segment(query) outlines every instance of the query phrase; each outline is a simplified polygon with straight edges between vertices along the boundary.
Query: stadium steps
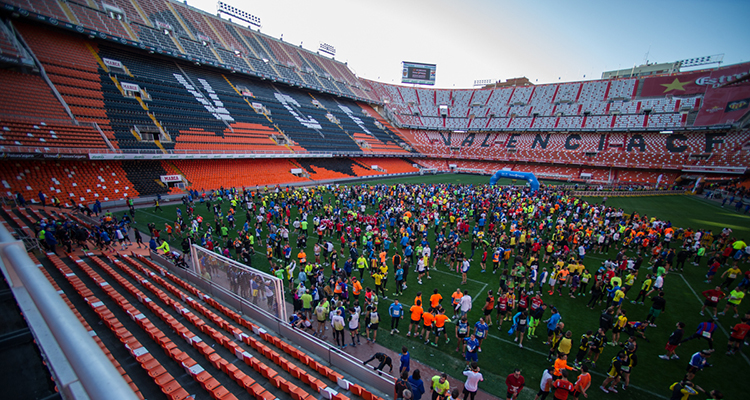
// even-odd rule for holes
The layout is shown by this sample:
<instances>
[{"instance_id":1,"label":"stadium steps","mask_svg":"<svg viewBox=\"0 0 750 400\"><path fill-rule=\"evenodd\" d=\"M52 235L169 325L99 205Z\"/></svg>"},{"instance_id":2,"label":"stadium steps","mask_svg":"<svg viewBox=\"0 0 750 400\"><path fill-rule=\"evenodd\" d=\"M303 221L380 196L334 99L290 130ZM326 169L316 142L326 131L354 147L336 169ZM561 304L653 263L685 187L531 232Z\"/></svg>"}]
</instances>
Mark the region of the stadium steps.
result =
<instances>
[{"instance_id":1,"label":"stadium steps","mask_svg":"<svg viewBox=\"0 0 750 400\"><path fill-rule=\"evenodd\" d=\"M169 399L185 399L189 392L183 387L189 387L191 392L200 392L199 386L213 398L229 400L237 397L229 397L225 384L227 380L220 377L220 373L207 366L210 371L203 371L202 379L197 378L201 366L194 360L202 354L183 343L184 337L175 332L185 331L181 324L174 319L129 283L116 276L110 281L103 278L88 262L105 269L106 265L96 257L88 258L84 261L71 255L70 260L77 265L69 269L73 274L77 273L95 296L111 310L118 307L131 319L136 322L139 328L130 329L130 334L120 333L120 340L127 345L136 360L153 374L164 371L156 382ZM159 318L148 319L148 316L155 313ZM128 299L137 300L131 303ZM143 346L144 350L136 350ZM171 366L171 371L166 369Z\"/></svg>"},{"instance_id":2,"label":"stadium steps","mask_svg":"<svg viewBox=\"0 0 750 400\"><path fill-rule=\"evenodd\" d=\"M159 160L142 160L140 161L122 161L122 166L129 181L133 183L134 188L142 195L149 195L164 194L168 193L168 189L157 184L156 181L163 175L169 175L162 166Z\"/></svg>"},{"instance_id":3,"label":"stadium steps","mask_svg":"<svg viewBox=\"0 0 750 400\"><path fill-rule=\"evenodd\" d=\"M30 252L30 257L40 269L93 338L118 371L140 399L159 397L160 389L153 379L159 375L151 377L148 370L141 368L141 364L135 362L133 356L117 335L118 329L121 334L133 332L137 327L128 318L119 318L104 304L99 305L96 298L85 283L70 270L69 263L52 254L48 255L42 263ZM76 291L78 296L72 295ZM92 325L97 327L95 330Z\"/></svg>"},{"instance_id":4,"label":"stadium steps","mask_svg":"<svg viewBox=\"0 0 750 400\"><path fill-rule=\"evenodd\" d=\"M246 332L221 317L199 303L188 294L171 284L138 261L132 257L123 256L123 260L131 267L127 267L122 263L115 263L119 267L123 267L123 272L135 277L139 275L132 268L149 277L166 290L162 290L154 286L148 288L162 300L164 295L171 299L172 307L181 309L184 316L192 315L188 319L201 323L201 329L211 333L212 337L217 338L223 346L233 350L235 356L256 368L265 376L267 374L270 381L274 387L280 389L295 398L303 399L311 396L317 397L319 393L326 391L326 387L321 378L305 371L302 365L288 360L281 354L271 350L252 337L253 331ZM251 347L258 352L255 357L262 355L279 367L274 370L267 365L257 364L260 360L246 357L251 351L245 347ZM305 384L309 387L304 389L293 384L298 381ZM244 345L232 342L229 336L241 341ZM264 334L256 326L256 333ZM224 336L221 331L228 333L229 337ZM197 314L201 314L206 318L202 319ZM197 312L188 311L188 308Z\"/></svg>"},{"instance_id":5,"label":"stadium steps","mask_svg":"<svg viewBox=\"0 0 750 400\"><path fill-rule=\"evenodd\" d=\"M300 374L299 379L313 387L320 387L318 383L313 384L311 377L322 381L329 380L332 385L337 385L341 388L342 375L323 365L306 355L304 351L291 345L256 325L231 309L223 305L217 301L150 260L141 256L136 255L126 258L126 262L149 276L176 297L180 299L193 309L198 311L235 336L239 335L244 343L251 346L296 377ZM378 399L371 392L359 385L348 383L349 394L367 399ZM285 358L280 354L275 354L265 349L260 341L253 338L252 334L257 334L260 339L290 355L293 359ZM238 328L201 304L205 304L229 318L243 328ZM306 372L310 377L304 377L305 369L312 369L313 373ZM163 276L176 285L169 283Z\"/></svg>"}]
</instances>

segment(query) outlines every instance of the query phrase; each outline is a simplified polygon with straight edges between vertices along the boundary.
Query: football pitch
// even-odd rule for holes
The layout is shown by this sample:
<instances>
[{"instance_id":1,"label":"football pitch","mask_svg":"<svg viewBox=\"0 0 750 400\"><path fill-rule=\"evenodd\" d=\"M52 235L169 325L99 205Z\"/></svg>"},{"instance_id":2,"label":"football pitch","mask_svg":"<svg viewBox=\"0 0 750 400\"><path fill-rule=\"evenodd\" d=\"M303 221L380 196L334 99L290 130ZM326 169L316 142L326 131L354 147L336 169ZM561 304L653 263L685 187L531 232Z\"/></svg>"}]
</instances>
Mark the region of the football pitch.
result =
<instances>
[{"instance_id":1,"label":"football pitch","mask_svg":"<svg viewBox=\"0 0 750 400\"><path fill-rule=\"evenodd\" d=\"M669 386L682 378L691 354L708 347L706 341L696 339L683 344L676 350L681 359L668 361L657 358L663 353L667 338L679 321L686 323L685 336L690 336L705 318L699 315L703 298L700 293L715 286L704 283L707 257L703 257L701 265L695 266L688 262L684 273L669 273L665 279L666 310L656 321L658 327L645 330L648 341L638 338L638 362L631 373L630 388L606 395L598 389L609 369L610 361L621 347L607 346L592 373L592 383L588 399L620 398L625 399L643 399L670 398ZM480 388L498 397L504 397L506 376L517 367L521 368L527 387L519 399L534 399L543 370L552 365L547 361L548 347L543 344L546 334L543 322L537 329L537 338L524 341L524 348L519 348L507 332L511 323L505 322L502 330L498 330L493 311L493 325L479 355L479 364L485 379ZM671 195L672 196L608 197L606 204L623 210L627 214L634 212L671 221L673 226L697 229L711 229L717 236L723 227L729 227L738 239L750 240L750 216L741 214L699 196ZM499 289L499 276L490 272L482 273L478 261L482 253L478 250L468 274L469 284L461 285L461 276L439 261L431 279L418 284L413 270L408 274L406 291L398 297L407 310L419 290L425 294L426 300L436 287L444 298L444 306L456 288L467 289L474 300L469 317L470 327L480 318L487 291ZM439 348L428 346L418 339L404 336L409 321L401 320L401 335L389 336L390 319L387 310L394 297L395 284L392 275L388 282L388 298L380 300L379 313L384 320L378 336L378 343L398 352L403 345L408 347L412 358L445 372L463 381L462 372L465 362L456 349L453 324L447 324L447 330L452 341L447 345L441 337ZM727 398L744 398L742 386L738 380L750 370L750 352L744 346L741 354L726 356L728 330L740 320L733 318L731 310L727 316L719 316L719 328L714 335L715 353L708 359L712 366L697 374L694 382L708 391L719 388ZM577 350L579 338L588 330L596 331L603 306L594 310L585 307L590 295L570 299L565 288L563 296L543 294L544 303L558 308L566 329L573 332L572 358ZM368 181L365 184L486 184L490 178L486 176L455 174L441 174ZM137 209L135 227L147 233L147 223L154 223L159 230L167 222L173 225L178 205L163 206L163 212L157 212L151 207ZM643 268L639 277L623 306L630 321L642 321L648 313L649 301L645 305L631 304L628 300L636 296L646 273ZM617 251L613 248L608 254L587 253L584 264L593 273L608 256L613 258ZM268 272L269 266L265 256L265 243L256 243L253 267ZM195 212L202 215L207 223L213 223L214 217L205 206L196 202ZM309 235L306 253L312 254L316 235ZM239 228L245 221L244 210L237 213ZM290 233L290 242L296 255L296 236ZM461 243L466 254L471 255L469 241ZM374 287L372 278L366 276L362 285ZM339 253L346 255L348 251L341 252L338 239L331 238ZM179 249L181 239L170 240L171 247ZM429 242L434 246L436 236L430 228ZM587 197L586 201L600 203L601 197ZM225 216L230 204L225 201L222 206ZM746 302L740 309L740 315L748 310ZM739 267L745 272L749 264L743 263ZM291 220L295 220L296 212L292 210ZM507 179L498 184L511 184ZM539 267L551 267L546 262ZM721 283L717 276L714 284ZM644 262L645 270L651 266ZM627 339L624 333L619 340ZM727 268L721 267L719 275ZM575 382L575 372L570 379ZM388 260L394 254L392 248Z\"/></svg>"}]
</instances>

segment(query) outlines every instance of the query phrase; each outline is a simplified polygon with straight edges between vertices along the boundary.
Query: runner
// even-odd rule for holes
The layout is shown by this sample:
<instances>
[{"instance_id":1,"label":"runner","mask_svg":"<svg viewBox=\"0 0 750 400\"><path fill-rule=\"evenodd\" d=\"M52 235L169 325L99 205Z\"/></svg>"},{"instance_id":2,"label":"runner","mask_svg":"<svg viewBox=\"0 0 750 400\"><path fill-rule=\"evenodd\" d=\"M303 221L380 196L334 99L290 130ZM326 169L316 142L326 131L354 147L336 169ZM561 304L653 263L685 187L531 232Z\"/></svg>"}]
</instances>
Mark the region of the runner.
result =
<instances>
[{"instance_id":1,"label":"runner","mask_svg":"<svg viewBox=\"0 0 750 400\"><path fill-rule=\"evenodd\" d=\"M578 399L580 395L582 395L587 398L588 396L587 391L590 387L591 383L591 376L588 371L588 366L584 365L581 369L581 373L578 378L574 386L574 390L572 394L574 399Z\"/></svg>"},{"instance_id":2,"label":"runner","mask_svg":"<svg viewBox=\"0 0 750 400\"><path fill-rule=\"evenodd\" d=\"M463 390L463 400L474 400L478 390L478 383L483 381L483 376L480 372L480 368L476 362L472 362L468 370L463 371L463 375L467 377Z\"/></svg>"},{"instance_id":3,"label":"runner","mask_svg":"<svg viewBox=\"0 0 750 400\"><path fill-rule=\"evenodd\" d=\"M708 362L708 357L711 357L712 351L710 350L704 350L697 352L692 355L686 370L688 371L686 375L687 379L692 381L694 378L696 373L703 370L707 366L711 366Z\"/></svg>"},{"instance_id":4,"label":"runner","mask_svg":"<svg viewBox=\"0 0 750 400\"><path fill-rule=\"evenodd\" d=\"M357 344L360 344L359 325L359 321L360 315L358 311L353 308L349 309L350 316L349 321L349 325L348 325L351 336L351 346L355 348ZM356 337L356 343L354 342Z\"/></svg>"},{"instance_id":5,"label":"runner","mask_svg":"<svg viewBox=\"0 0 750 400\"><path fill-rule=\"evenodd\" d=\"M523 340L528 328L528 316L526 311L519 311L513 318L513 326L511 329L515 330L515 335L514 342L518 342L520 348L523 348Z\"/></svg>"},{"instance_id":6,"label":"runner","mask_svg":"<svg viewBox=\"0 0 750 400\"><path fill-rule=\"evenodd\" d=\"M560 379L554 381L551 386L555 389L554 398L557 400L566 400L570 394L574 392L574 386L568 379L569 372L567 370L563 370L560 374Z\"/></svg>"},{"instance_id":7,"label":"runner","mask_svg":"<svg viewBox=\"0 0 750 400\"><path fill-rule=\"evenodd\" d=\"M619 393L615 387L620 380L622 375L622 369L623 365L629 363L627 355L625 351L621 351L612 359L611 363L610 368L607 373L607 377L600 386L600 389L606 393L614 392L615 393ZM608 389L607 387L608 383L610 385Z\"/></svg>"},{"instance_id":8,"label":"runner","mask_svg":"<svg viewBox=\"0 0 750 400\"><path fill-rule=\"evenodd\" d=\"M455 325L455 335L457 339L457 345L456 352L462 352L461 347L462 345L465 346L465 340L464 340L467 336L469 332L469 328L466 315Z\"/></svg>"},{"instance_id":9,"label":"runner","mask_svg":"<svg viewBox=\"0 0 750 400\"><path fill-rule=\"evenodd\" d=\"M474 337L478 340L478 347L477 351L482 352L481 346L483 341L487 336L489 327L485 322L483 318L479 318L481 319L475 323Z\"/></svg>"},{"instance_id":10,"label":"runner","mask_svg":"<svg viewBox=\"0 0 750 400\"><path fill-rule=\"evenodd\" d=\"M683 322L677 322L676 325L676 329L671 333L665 346L667 353L658 357L665 360L680 359L675 353L676 348L681 344L684 333L684 329L685 325Z\"/></svg>"},{"instance_id":11,"label":"runner","mask_svg":"<svg viewBox=\"0 0 750 400\"><path fill-rule=\"evenodd\" d=\"M403 314L403 306L400 304L398 299L394 299L394 301L389 307L389 315L391 318L391 329L390 334L392 335L395 333L401 333L398 329L398 325Z\"/></svg>"},{"instance_id":12,"label":"runner","mask_svg":"<svg viewBox=\"0 0 750 400\"><path fill-rule=\"evenodd\" d=\"M421 305L421 300L417 300L415 304L410 307L411 318L408 330L406 335L407 337L411 336L412 328L415 327L414 336L416 336L419 329L419 324L422 319L422 315L424 311Z\"/></svg>"},{"instance_id":13,"label":"runner","mask_svg":"<svg viewBox=\"0 0 750 400\"><path fill-rule=\"evenodd\" d=\"M478 362L478 356L479 342L475 334L471 334L469 338L464 339L465 343L465 352L466 366L465 370L469 370L470 363L474 363Z\"/></svg>"},{"instance_id":14,"label":"runner","mask_svg":"<svg viewBox=\"0 0 750 400\"><path fill-rule=\"evenodd\" d=\"M727 303L725 309L718 314L723 316L728 311L731 306L735 313L732 318L738 318L739 316L738 308L742 300L745 296L745 289L739 286L731 291L727 299Z\"/></svg>"},{"instance_id":15,"label":"runner","mask_svg":"<svg viewBox=\"0 0 750 400\"><path fill-rule=\"evenodd\" d=\"M449 389L450 391L451 385L448 381L448 377L445 373L433 376L432 379L432 385L429 387L432 388L432 400L444 399L448 394Z\"/></svg>"},{"instance_id":16,"label":"runner","mask_svg":"<svg viewBox=\"0 0 750 400\"><path fill-rule=\"evenodd\" d=\"M430 308L427 312L422 313L423 322L423 326L422 330L420 334L420 339L424 339L424 344L430 344L429 336L430 338L430 333L433 329L433 325L435 317L436 316L432 313L436 310L433 308Z\"/></svg>"},{"instance_id":17,"label":"runner","mask_svg":"<svg viewBox=\"0 0 750 400\"><path fill-rule=\"evenodd\" d=\"M435 342L431 343L434 347L438 347L440 335L442 334L446 340L447 345L450 341L450 340L445 329L445 325L446 321L450 321L449 317L445 315L444 309L440 308L435 316L434 326Z\"/></svg>"},{"instance_id":18,"label":"runner","mask_svg":"<svg viewBox=\"0 0 750 400\"><path fill-rule=\"evenodd\" d=\"M655 323L656 318L665 311L666 300L665 300L663 291L660 291L658 295L653 297L651 300L653 304L652 305L646 318L645 317L645 321L648 322L650 327L656 328L657 326Z\"/></svg>"},{"instance_id":19,"label":"runner","mask_svg":"<svg viewBox=\"0 0 750 400\"><path fill-rule=\"evenodd\" d=\"M713 309L713 318L717 320L717 312L718 302L726 296L724 292L722 291L720 286L716 286L714 289L710 289L702 292L702 295L706 298L699 314L704 317L704 311L707 307Z\"/></svg>"},{"instance_id":20,"label":"runner","mask_svg":"<svg viewBox=\"0 0 750 400\"><path fill-rule=\"evenodd\" d=\"M728 348L727 355L732 355L736 354L739 350L741 345L744 343L747 336L750 331L750 319L745 317L737 324L732 327L730 337L728 343Z\"/></svg>"},{"instance_id":21,"label":"runner","mask_svg":"<svg viewBox=\"0 0 750 400\"><path fill-rule=\"evenodd\" d=\"M508 375L505 382L507 387L506 400L513 400L517 399L520 393L525 385L525 378L520 374L521 370L519 368L515 368L513 373Z\"/></svg>"},{"instance_id":22,"label":"runner","mask_svg":"<svg viewBox=\"0 0 750 400\"><path fill-rule=\"evenodd\" d=\"M384 353L376 352L372 357L365 361L363 361L363 365L367 365L371 361L377 359L379 362L378 366L374 367L373 366L373 370L377 371L380 376L383 370L386 365L389 366L389 373L393 372L393 366L391 357Z\"/></svg>"},{"instance_id":23,"label":"runner","mask_svg":"<svg viewBox=\"0 0 750 400\"><path fill-rule=\"evenodd\" d=\"M552 374L554 371L554 367L549 367L543 372L540 384L540 388L539 392L535 396L534 400L545 400L549 394L552 388L552 384L554 380L554 375Z\"/></svg>"}]
</instances>

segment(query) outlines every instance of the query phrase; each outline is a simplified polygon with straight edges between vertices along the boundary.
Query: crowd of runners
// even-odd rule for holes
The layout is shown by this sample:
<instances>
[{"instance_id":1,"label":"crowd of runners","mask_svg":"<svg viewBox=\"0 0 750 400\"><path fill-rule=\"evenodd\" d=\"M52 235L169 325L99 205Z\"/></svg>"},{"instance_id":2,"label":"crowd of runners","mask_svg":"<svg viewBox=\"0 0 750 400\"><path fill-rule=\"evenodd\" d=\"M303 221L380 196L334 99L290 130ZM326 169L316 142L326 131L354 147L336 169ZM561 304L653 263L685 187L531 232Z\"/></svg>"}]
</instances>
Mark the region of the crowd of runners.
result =
<instances>
[{"instance_id":1,"label":"crowd of runners","mask_svg":"<svg viewBox=\"0 0 750 400\"><path fill-rule=\"evenodd\" d=\"M743 270L750 248L728 228L717 232L678 227L649 215L630 214L602 204L592 204L549 186L533 194L524 188L459 185L332 186L300 189L190 191L177 210L176 221L161 228L150 224L151 250L169 252L165 239L181 239L184 251L192 243L260 269L266 268L253 255L264 250L270 272L287 284L295 312L291 324L342 348L376 341L380 323L391 334L414 338L436 347L453 341L466 362L464 393L453 390L439 374L423 384L418 370L410 371L406 348L396 384L396 398L420 399L427 389L434 399L473 398L482 380L480 354L492 328L507 333L522 348L525 340L540 338L548 347L549 368L544 371L536 398L545 399L551 392L556 399L587 397L593 380L588 370L604 363L607 375L598 385L606 393L629 389L631 371L638 366L638 342L648 340L646 332L657 327L658 316L666 310L666 278L691 266L707 266L706 281L717 280L716 288L702 292L706 299L701 314L712 313L693 332L680 321L665 346L664 360L677 360L676 348L687 340L705 340L709 348L686 357L686 374L670 388L674 399L704 390L693 383L712 355L718 315L732 310L735 322L727 326L731 336L725 352L733 355L745 343L750 315L739 310L749 283L750 271ZM442 280L445 273L455 274L466 285L469 269L495 275L492 289L478 294L459 287L449 295L436 289L419 291L413 299L402 298L407 285L424 285L426 280ZM551 303L587 295L589 308L602 311L598 326L572 326ZM207 279L222 272L246 298L264 294L247 287L253 280L242 280L243 270L222 271L206 269L199 272ZM101 230L115 234L136 217L133 209L121 219L107 212ZM507 377L508 398L516 398L525 385L522 361L517 361L518 369ZM587 256L597 254L604 260L597 269L583 264ZM607 345L620 348L611 360L598 360ZM475 296L483 308L477 321L469 319ZM393 364L388 355L377 353L378 371ZM649 310L643 319L636 320L636 307L648 303ZM94 234L102 247L111 246L111 233L102 241L98 228ZM194 210L202 206L214 216L213 221L206 220ZM714 390L709 395L721 399L721 393ZM154 212L162 211L156 201Z\"/></svg>"}]
</instances>

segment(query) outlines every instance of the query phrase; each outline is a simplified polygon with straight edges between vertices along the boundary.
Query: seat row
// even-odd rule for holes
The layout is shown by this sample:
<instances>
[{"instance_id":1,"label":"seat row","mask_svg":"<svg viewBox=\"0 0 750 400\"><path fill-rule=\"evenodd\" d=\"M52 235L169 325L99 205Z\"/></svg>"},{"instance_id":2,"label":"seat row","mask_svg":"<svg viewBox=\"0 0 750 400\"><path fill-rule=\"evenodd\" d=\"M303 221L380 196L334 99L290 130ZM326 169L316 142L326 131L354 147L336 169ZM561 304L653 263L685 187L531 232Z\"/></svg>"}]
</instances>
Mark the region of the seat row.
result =
<instances>
[{"instance_id":1,"label":"seat row","mask_svg":"<svg viewBox=\"0 0 750 400\"><path fill-rule=\"evenodd\" d=\"M176 288L154 272L147 269L130 257L122 257L125 261L178 298L181 302L172 299L163 291L150 282L142 284L162 301L180 311L185 318L214 339L217 343L231 351L236 357L252 367L271 382L273 386L289 394L296 400L308 399L312 400L316 397L284 378L275 370L262 363L258 358L254 357L241 346L230 339L231 336L249 346L310 387L315 394L319 393L328 398L339 400L349 400L346 396L330 389L319 379L292 364L282 356L250 335L244 334L242 330L222 318ZM114 261L115 265L134 279L143 281L141 276L128 267L118 261ZM230 335L229 337L214 328L208 323L186 308L183 304L203 315L216 326ZM265 330L256 326L248 321L245 327L262 337L267 334ZM336 381L344 377L327 367L321 366L321 372L325 371L330 375L335 374ZM204 344L199 346L209 352L214 351L211 347Z\"/></svg>"},{"instance_id":2,"label":"seat row","mask_svg":"<svg viewBox=\"0 0 750 400\"><path fill-rule=\"evenodd\" d=\"M283 351L304 365L317 372L344 390L348 390L354 395L367 400L383 400L360 385L349 382L340 374L321 364L301 350L291 345L256 325L233 310L223 305L219 302L147 258L134 254L135 258L144 265L139 265L131 258L128 262L143 272L149 274L153 280L163 286L174 295L182 299L192 308L211 319L214 323L241 338L243 343L248 344L294 376L299 378L312 387L322 388L319 392L325 396L341 400L345 400L349 398L340 393L336 394L333 390L326 390L324 384L287 360L256 339L243 333L229 322L225 320L197 301L201 300L233 321L256 334L264 341ZM161 277L166 278L175 283L178 287L171 284ZM198 300L191 298L195 296Z\"/></svg>"},{"instance_id":3,"label":"seat row","mask_svg":"<svg viewBox=\"0 0 750 400\"><path fill-rule=\"evenodd\" d=\"M47 257L51 262L99 317L107 328L111 330L128 350L132 356L141 366L161 389L164 394L171 400L183 400L189 397L188 393L165 369L117 318L99 298L95 297L92 291L87 286L63 260L53 253L48 253ZM157 328L141 313L131 305L104 280L99 277L97 273L76 257L71 257L71 260L77 263L91 279L98 283L102 290L118 303L128 315L154 338L163 333ZM140 393L131 380L130 384L136 393ZM167 348L166 342L163 347Z\"/></svg>"}]
</instances>

